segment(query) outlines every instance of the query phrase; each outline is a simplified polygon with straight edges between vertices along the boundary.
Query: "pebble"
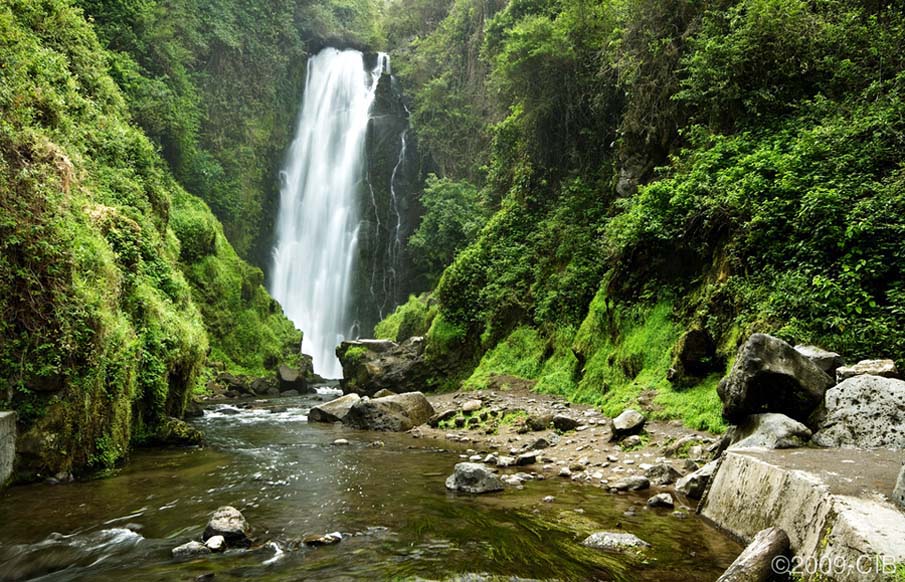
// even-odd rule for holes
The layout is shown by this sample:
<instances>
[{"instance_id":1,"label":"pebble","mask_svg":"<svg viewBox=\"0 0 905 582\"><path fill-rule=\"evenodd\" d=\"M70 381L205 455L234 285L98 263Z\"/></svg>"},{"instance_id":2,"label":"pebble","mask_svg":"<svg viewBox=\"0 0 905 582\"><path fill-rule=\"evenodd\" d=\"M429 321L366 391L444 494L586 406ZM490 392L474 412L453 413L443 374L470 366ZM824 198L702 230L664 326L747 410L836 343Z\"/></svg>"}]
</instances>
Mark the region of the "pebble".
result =
<instances>
[{"instance_id":1,"label":"pebble","mask_svg":"<svg viewBox=\"0 0 905 582\"><path fill-rule=\"evenodd\" d=\"M545 503L552 503L555 501L555 497L551 495L547 495L549 496L546 496L541 500Z\"/></svg>"},{"instance_id":2,"label":"pebble","mask_svg":"<svg viewBox=\"0 0 905 582\"><path fill-rule=\"evenodd\" d=\"M572 473L569 467L568 467L562 466L564 467L561 467L558 474L562 477L569 477L573 474Z\"/></svg>"}]
</instances>

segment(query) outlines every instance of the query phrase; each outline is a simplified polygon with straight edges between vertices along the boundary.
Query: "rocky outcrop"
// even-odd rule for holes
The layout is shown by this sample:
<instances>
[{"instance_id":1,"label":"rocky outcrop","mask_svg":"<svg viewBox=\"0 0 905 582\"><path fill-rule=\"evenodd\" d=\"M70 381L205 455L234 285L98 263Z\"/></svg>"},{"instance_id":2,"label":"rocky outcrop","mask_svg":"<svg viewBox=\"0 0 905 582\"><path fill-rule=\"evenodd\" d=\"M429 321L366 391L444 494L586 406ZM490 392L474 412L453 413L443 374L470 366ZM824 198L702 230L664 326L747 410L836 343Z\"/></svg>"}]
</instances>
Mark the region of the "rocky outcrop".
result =
<instances>
[{"instance_id":1,"label":"rocky outcrop","mask_svg":"<svg viewBox=\"0 0 905 582\"><path fill-rule=\"evenodd\" d=\"M844 365L842 357L837 353L828 351L813 345L797 345L794 349L807 358L819 368L830 376L835 378L835 373L838 368Z\"/></svg>"},{"instance_id":2,"label":"rocky outcrop","mask_svg":"<svg viewBox=\"0 0 905 582\"><path fill-rule=\"evenodd\" d=\"M899 378L899 373L893 360L887 359L877 359L875 360L863 360L852 366L848 367L841 367L836 370L836 378L837 382L841 382L850 378L861 375L870 375L888 378Z\"/></svg>"},{"instance_id":3,"label":"rocky outcrop","mask_svg":"<svg viewBox=\"0 0 905 582\"><path fill-rule=\"evenodd\" d=\"M424 337L412 337L399 344L386 340L359 340L340 343L335 352L343 367L343 379L340 384L345 393L356 393L362 396L372 396L384 389L397 393L411 392L423 390L429 375L429 368L424 358Z\"/></svg>"},{"instance_id":4,"label":"rocky outcrop","mask_svg":"<svg viewBox=\"0 0 905 582\"><path fill-rule=\"evenodd\" d=\"M610 551L615 551L638 550L649 547L650 545L633 534L625 532L595 532L583 540L581 543L588 547Z\"/></svg>"},{"instance_id":5,"label":"rocky outcrop","mask_svg":"<svg viewBox=\"0 0 905 582\"><path fill-rule=\"evenodd\" d=\"M628 436L635 435L641 432L646 421L645 417L640 413L632 409L627 409L611 420L610 424L612 441L618 441L623 439Z\"/></svg>"},{"instance_id":6,"label":"rocky outcrop","mask_svg":"<svg viewBox=\"0 0 905 582\"><path fill-rule=\"evenodd\" d=\"M319 422L323 423L344 422L352 406L357 403L360 399L359 395L352 393L313 407L309 410L308 417L308 422Z\"/></svg>"},{"instance_id":7,"label":"rocky outcrop","mask_svg":"<svg viewBox=\"0 0 905 582\"><path fill-rule=\"evenodd\" d=\"M176 418L169 417L160 423L158 430L152 435L147 443L160 446L194 446L202 444L204 439L203 433L198 429L184 421Z\"/></svg>"},{"instance_id":8,"label":"rocky outcrop","mask_svg":"<svg viewBox=\"0 0 905 582\"><path fill-rule=\"evenodd\" d=\"M307 382L305 376L304 371L297 368L293 368L284 364L279 366L277 372L277 378L279 385L279 390L281 393L287 391L294 390L301 394L308 391Z\"/></svg>"},{"instance_id":9,"label":"rocky outcrop","mask_svg":"<svg viewBox=\"0 0 905 582\"><path fill-rule=\"evenodd\" d=\"M504 488L503 482L485 465L481 463L464 462L456 464L454 471L447 479L445 483L446 488L451 490L474 494L478 494L499 491Z\"/></svg>"},{"instance_id":10,"label":"rocky outcrop","mask_svg":"<svg viewBox=\"0 0 905 582\"><path fill-rule=\"evenodd\" d=\"M345 421L350 427L367 430L402 432L425 423L435 414L434 409L421 392L409 392L381 398L364 398L353 404L345 417Z\"/></svg>"},{"instance_id":11,"label":"rocky outcrop","mask_svg":"<svg viewBox=\"0 0 905 582\"><path fill-rule=\"evenodd\" d=\"M827 447L871 448L888 448L905 449L905 381L868 375L859 375L846 380L827 391L824 407L815 414L813 421L818 426L813 441L820 446Z\"/></svg>"},{"instance_id":12,"label":"rocky outcrop","mask_svg":"<svg viewBox=\"0 0 905 582\"><path fill-rule=\"evenodd\" d=\"M16 416L15 412L9 411L0 411L0 488L2 488L11 477L13 470L16 448Z\"/></svg>"},{"instance_id":13,"label":"rocky outcrop","mask_svg":"<svg viewBox=\"0 0 905 582\"><path fill-rule=\"evenodd\" d=\"M248 536L248 525L244 517L240 511L231 506L224 506L217 509L211 517L203 533L203 540L206 541L215 536L223 536L228 547L248 547L252 544Z\"/></svg>"},{"instance_id":14,"label":"rocky outcrop","mask_svg":"<svg viewBox=\"0 0 905 582\"><path fill-rule=\"evenodd\" d=\"M802 447L807 443L811 436L811 430L801 423L782 414L774 413L765 413L748 416L740 425L731 428L727 433L729 448L746 448L757 447L775 449Z\"/></svg>"},{"instance_id":15,"label":"rocky outcrop","mask_svg":"<svg viewBox=\"0 0 905 582\"><path fill-rule=\"evenodd\" d=\"M814 409L822 402L825 392L833 383L832 378L784 341L764 334L753 334L740 349L735 363L729 375L718 385L718 393L723 403L724 418L734 423L741 422L747 415L767 412L778 412L805 423Z\"/></svg>"}]
</instances>

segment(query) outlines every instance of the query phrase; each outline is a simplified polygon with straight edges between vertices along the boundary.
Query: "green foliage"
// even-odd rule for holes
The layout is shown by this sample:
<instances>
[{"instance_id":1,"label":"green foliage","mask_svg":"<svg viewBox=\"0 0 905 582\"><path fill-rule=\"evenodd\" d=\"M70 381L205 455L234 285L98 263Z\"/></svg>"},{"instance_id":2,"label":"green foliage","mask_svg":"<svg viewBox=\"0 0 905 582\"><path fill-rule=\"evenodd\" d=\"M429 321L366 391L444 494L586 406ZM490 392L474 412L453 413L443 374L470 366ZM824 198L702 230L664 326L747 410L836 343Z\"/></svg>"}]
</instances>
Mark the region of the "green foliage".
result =
<instances>
[{"instance_id":1,"label":"green foliage","mask_svg":"<svg viewBox=\"0 0 905 582\"><path fill-rule=\"evenodd\" d=\"M419 200L425 209L420 224L409 240L409 246L413 252L417 262L432 281L436 282L445 267L450 264L458 252L474 240L487 220L487 214L481 203L478 189L469 183L463 181L457 182L431 174L427 178L425 188Z\"/></svg>"},{"instance_id":2,"label":"green foliage","mask_svg":"<svg viewBox=\"0 0 905 582\"><path fill-rule=\"evenodd\" d=\"M495 375L510 375L528 379L535 379L538 375L544 362L545 342L534 329L527 327L520 327L515 330L506 338L485 354L471 376L464 382L463 386L472 389L482 389L488 387L490 378Z\"/></svg>"},{"instance_id":3,"label":"green foliage","mask_svg":"<svg viewBox=\"0 0 905 582\"><path fill-rule=\"evenodd\" d=\"M299 336L262 288L263 274L237 258L207 206L178 187L147 137L130 122L130 109L106 66L117 59L104 51L82 13L65 0L18 0L0 5L0 335L0 402L20 413L20 468L25 478L68 471L108 470L127 456L131 444L146 441L169 417L181 415L193 390L199 385L209 345L230 366L263 371L265 360L284 353L290 343L297 353Z\"/></svg>"},{"instance_id":4,"label":"green foliage","mask_svg":"<svg viewBox=\"0 0 905 582\"><path fill-rule=\"evenodd\" d=\"M430 295L425 293L419 296L411 295L407 302L397 307L395 311L375 326L375 337L400 342L414 336L425 336L430 329L437 312L437 303L431 299Z\"/></svg>"},{"instance_id":5,"label":"green foliage","mask_svg":"<svg viewBox=\"0 0 905 582\"><path fill-rule=\"evenodd\" d=\"M363 361L367 355L368 351L366 348L359 346L352 346L346 351L345 355L345 359L353 365L359 363Z\"/></svg>"}]
</instances>

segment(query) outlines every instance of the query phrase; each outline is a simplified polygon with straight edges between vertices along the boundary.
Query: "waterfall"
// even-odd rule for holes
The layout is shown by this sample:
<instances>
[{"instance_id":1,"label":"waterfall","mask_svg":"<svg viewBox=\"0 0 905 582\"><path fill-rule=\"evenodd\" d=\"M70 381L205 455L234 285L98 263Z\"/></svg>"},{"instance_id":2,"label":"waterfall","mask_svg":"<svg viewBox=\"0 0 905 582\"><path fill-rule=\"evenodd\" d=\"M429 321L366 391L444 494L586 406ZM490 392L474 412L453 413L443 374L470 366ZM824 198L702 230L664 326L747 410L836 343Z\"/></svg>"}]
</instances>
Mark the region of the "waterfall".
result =
<instances>
[{"instance_id":1,"label":"waterfall","mask_svg":"<svg viewBox=\"0 0 905 582\"><path fill-rule=\"evenodd\" d=\"M367 72L362 52L327 48L309 59L305 89L297 129L281 178L280 202L271 279L271 294L283 307L288 318L304 331L303 350L313 356L314 372L328 378L339 378L343 373L334 351L338 343L354 334L350 311L351 284L358 252L359 202L364 184L364 147L371 106L380 77L389 66L389 57L381 53L374 68Z\"/></svg>"}]
</instances>

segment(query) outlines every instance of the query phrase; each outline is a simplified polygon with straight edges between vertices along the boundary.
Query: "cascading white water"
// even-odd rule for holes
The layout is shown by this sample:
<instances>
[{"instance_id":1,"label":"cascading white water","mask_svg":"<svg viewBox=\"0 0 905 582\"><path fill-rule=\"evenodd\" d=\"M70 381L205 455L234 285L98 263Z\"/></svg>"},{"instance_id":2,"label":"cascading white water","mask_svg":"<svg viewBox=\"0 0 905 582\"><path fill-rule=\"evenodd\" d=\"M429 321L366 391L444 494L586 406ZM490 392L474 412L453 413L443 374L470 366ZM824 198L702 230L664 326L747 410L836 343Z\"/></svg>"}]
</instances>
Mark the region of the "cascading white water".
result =
<instances>
[{"instance_id":1,"label":"cascading white water","mask_svg":"<svg viewBox=\"0 0 905 582\"><path fill-rule=\"evenodd\" d=\"M303 351L312 355L315 372L327 378L340 378L343 372L334 352L336 345L351 334L349 311L351 283L357 250L360 220L358 207L363 181L365 142L370 110L380 77L389 64L388 55L380 54L372 71L366 71L362 52L327 48L309 59L302 108L282 179L276 245L273 252L272 295L283 307L288 318L304 331Z\"/></svg>"}]
</instances>

